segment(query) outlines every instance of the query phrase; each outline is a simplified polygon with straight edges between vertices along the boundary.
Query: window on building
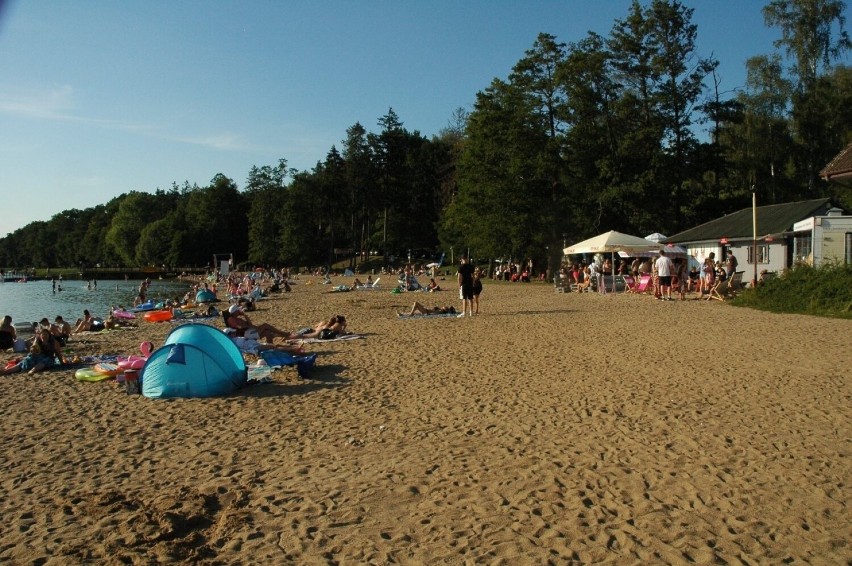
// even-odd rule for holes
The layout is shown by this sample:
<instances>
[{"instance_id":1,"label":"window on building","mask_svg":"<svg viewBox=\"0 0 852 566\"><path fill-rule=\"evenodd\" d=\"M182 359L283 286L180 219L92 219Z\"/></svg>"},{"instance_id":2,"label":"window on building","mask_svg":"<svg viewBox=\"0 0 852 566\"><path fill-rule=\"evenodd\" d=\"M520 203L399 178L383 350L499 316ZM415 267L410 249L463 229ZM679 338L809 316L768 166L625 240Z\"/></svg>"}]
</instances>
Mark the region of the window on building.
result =
<instances>
[{"instance_id":1,"label":"window on building","mask_svg":"<svg viewBox=\"0 0 852 566\"><path fill-rule=\"evenodd\" d=\"M852 233L845 233L845 262L847 265L852 264Z\"/></svg>"},{"instance_id":2,"label":"window on building","mask_svg":"<svg viewBox=\"0 0 852 566\"><path fill-rule=\"evenodd\" d=\"M812 252L812 233L810 232L804 234L795 236L794 241L794 251L793 262L796 263L802 262L802 263L806 262L810 259Z\"/></svg>"},{"instance_id":3,"label":"window on building","mask_svg":"<svg viewBox=\"0 0 852 566\"><path fill-rule=\"evenodd\" d=\"M757 258L757 264L764 264L769 263L769 244L759 244L756 246ZM755 263L754 259L755 246L749 246L748 251L748 258L747 260L750 265Z\"/></svg>"}]
</instances>

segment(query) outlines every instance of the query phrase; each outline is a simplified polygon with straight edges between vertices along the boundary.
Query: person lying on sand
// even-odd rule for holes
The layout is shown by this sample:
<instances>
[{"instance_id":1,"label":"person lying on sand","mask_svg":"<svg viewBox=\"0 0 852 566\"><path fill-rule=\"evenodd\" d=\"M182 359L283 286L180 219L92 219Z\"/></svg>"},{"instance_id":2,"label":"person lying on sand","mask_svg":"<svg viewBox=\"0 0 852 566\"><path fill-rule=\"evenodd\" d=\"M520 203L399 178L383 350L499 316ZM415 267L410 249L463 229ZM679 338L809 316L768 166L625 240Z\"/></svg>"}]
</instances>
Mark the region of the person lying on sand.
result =
<instances>
[{"instance_id":1,"label":"person lying on sand","mask_svg":"<svg viewBox=\"0 0 852 566\"><path fill-rule=\"evenodd\" d=\"M457 310L452 306L435 306L428 308L419 302L415 301L408 313L403 313L399 312L398 316L402 317L407 316L412 316L416 314L427 315L455 314Z\"/></svg>"},{"instance_id":2,"label":"person lying on sand","mask_svg":"<svg viewBox=\"0 0 852 566\"><path fill-rule=\"evenodd\" d=\"M238 348L242 352L248 352L256 355L260 352L270 350L281 351L296 355L301 355L305 354L303 346L288 343L278 344L262 343L254 339L236 336L234 329L225 329L226 333Z\"/></svg>"},{"instance_id":3,"label":"person lying on sand","mask_svg":"<svg viewBox=\"0 0 852 566\"><path fill-rule=\"evenodd\" d=\"M252 329L256 331L259 337L265 339L267 343L272 343L275 337L280 337L286 340L299 337L266 323L254 324L239 305L235 304L230 306L228 310L223 313L224 319L227 326L236 330L238 336L243 336L247 331Z\"/></svg>"},{"instance_id":4,"label":"person lying on sand","mask_svg":"<svg viewBox=\"0 0 852 566\"><path fill-rule=\"evenodd\" d=\"M309 338L330 339L346 333L346 318L342 315L335 315L326 321L321 321L312 328L307 328L300 330L294 338Z\"/></svg>"}]
</instances>

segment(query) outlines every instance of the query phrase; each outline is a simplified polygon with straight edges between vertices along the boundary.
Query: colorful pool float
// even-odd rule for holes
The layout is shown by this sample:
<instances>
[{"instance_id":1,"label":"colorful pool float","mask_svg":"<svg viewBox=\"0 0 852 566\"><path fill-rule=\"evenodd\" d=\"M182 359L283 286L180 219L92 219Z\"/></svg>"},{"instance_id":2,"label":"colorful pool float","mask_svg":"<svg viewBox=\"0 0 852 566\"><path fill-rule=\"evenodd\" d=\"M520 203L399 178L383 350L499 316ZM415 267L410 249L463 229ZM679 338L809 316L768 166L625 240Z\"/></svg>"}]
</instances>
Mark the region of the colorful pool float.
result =
<instances>
[{"instance_id":1,"label":"colorful pool float","mask_svg":"<svg viewBox=\"0 0 852 566\"><path fill-rule=\"evenodd\" d=\"M160 310L158 311L153 311L147 312L143 315L145 320L149 322L162 322L171 320L173 317L173 313L168 310Z\"/></svg>"}]
</instances>

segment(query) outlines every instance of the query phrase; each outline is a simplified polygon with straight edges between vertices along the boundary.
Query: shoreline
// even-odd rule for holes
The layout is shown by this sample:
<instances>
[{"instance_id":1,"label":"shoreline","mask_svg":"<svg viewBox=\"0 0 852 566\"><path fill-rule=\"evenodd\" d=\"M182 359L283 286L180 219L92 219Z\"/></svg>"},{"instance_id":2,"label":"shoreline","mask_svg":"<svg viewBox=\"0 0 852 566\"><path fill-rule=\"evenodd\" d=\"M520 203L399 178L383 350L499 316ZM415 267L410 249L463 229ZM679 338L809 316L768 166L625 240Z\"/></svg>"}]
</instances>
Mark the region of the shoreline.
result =
<instances>
[{"instance_id":1,"label":"shoreline","mask_svg":"<svg viewBox=\"0 0 852 566\"><path fill-rule=\"evenodd\" d=\"M852 559L848 543L850 466L847 453L852 424L849 337L852 321L747 310L712 301L660 302L644 296L554 293L551 285L485 282L481 315L466 318L400 319L395 314L413 303L459 305L456 293L327 292L330 286L299 284L289 293L260 301L251 319L292 330L339 312L362 340L305 345L319 356L313 379L301 380L291 368L273 372L274 383L254 385L225 398L157 400L127 395L112 382L81 383L71 370L0 378L2 448L0 560L14 562L195 563L380 562L635 562L794 561L844 563ZM135 330L90 334L71 347L90 354L134 354L143 338L160 345L172 325L143 323Z\"/></svg>"}]
</instances>

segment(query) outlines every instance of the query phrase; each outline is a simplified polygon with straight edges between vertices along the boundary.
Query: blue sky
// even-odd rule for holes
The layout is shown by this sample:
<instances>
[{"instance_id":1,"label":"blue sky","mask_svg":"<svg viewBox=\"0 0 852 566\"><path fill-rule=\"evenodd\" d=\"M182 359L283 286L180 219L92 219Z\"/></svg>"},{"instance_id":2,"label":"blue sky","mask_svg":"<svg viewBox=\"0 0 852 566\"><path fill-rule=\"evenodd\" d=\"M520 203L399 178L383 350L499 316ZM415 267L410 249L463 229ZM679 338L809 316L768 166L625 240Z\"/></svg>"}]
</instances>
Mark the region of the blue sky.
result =
<instances>
[{"instance_id":1,"label":"blue sky","mask_svg":"<svg viewBox=\"0 0 852 566\"><path fill-rule=\"evenodd\" d=\"M629 0L497 1L300 1L270 0L222 1L0 0L0 180L4 209L0 217L0 235L68 209L93 207L132 190L168 189L173 182L206 185L219 172L242 186L252 165L275 165L281 157L300 170L311 169L335 144L339 149L346 129L358 121L370 131L378 131L377 121L391 106L407 128L429 137L446 127L455 108L471 109L477 92L487 87L494 77L505 78L542 31L564 42L579 41L590 30L607 36L616 18L627 16ZM701 56L715 55L721 62L722 91L742 86L746 58L771 51L777 31L764 28L761 12L764 0L692 0Z\"/></svg>"}]
</instances>

